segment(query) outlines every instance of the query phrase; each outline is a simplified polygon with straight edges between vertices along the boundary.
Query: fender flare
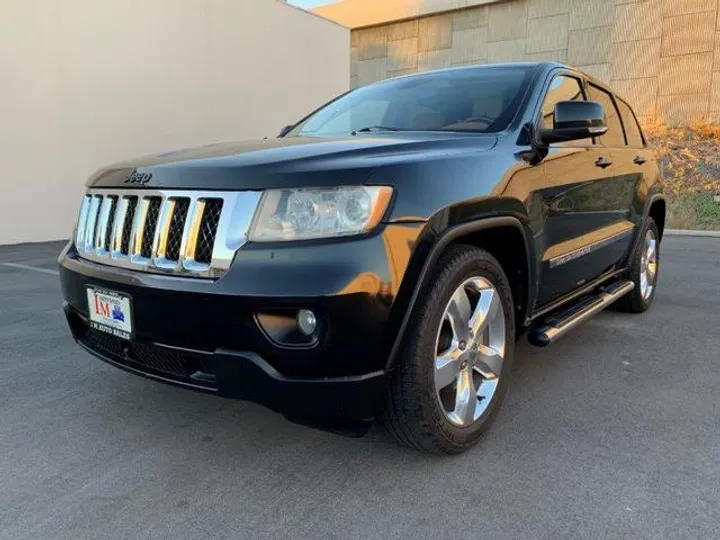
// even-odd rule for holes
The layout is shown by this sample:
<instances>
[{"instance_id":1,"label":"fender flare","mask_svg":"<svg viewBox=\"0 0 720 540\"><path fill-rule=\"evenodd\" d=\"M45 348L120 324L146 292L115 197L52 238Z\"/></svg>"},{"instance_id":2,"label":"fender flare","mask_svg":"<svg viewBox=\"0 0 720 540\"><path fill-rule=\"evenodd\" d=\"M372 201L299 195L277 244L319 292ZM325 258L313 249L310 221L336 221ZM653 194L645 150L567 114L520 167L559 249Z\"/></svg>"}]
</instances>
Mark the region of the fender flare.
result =
<instances>
[{"instance_id":1,"label":"fender flare","mask_svg":"<svg viewBox=\"0 0 720 540\"><path fill-rule=\"evenodd\" d=\"M665 203L666 213L667 218L667 200L666 196L662 193L656 193L649 198L643 213L643 220L647 219L649 215L650 210L655 202L661 200Z\"/></svg>"},{"instance_id":2,"label":"fender flare","mask_svg":"<svg viewBox=\"0 0 720 540\"><path fill-rule=\"evenodd\" d=\"M528 239L528 232L522 222L517 217L509 216L500 216L483 218L451 227L445 230L437 239L424 263L413 291L388 357L385 368L388 370L393 368L412 313L415 307L419 293L427 281L430 272L447 246L460 237L480 231L509 226L515 227L520 232L524 242L526 255L528 296L524 311L524 322L526 322L531 309L535 302L537 292L534 286L536 279L537 271L534 254L534 246Z\"/></svg>"},{"instance_id":3,"label":"fender flare","mask_svg":"<svg viewBox=\"0 0 720 540\"><path fill-rule=\"evenodd\" d=\"M667 200L664 194L660 193L656 193L647 198L647 201L643 210L642 220L637 230L634 241L632 243L631 248L625 260L624 264L626 267L637 247L642 240L641 235L644 224L649 215L650 210L653 204L659 200L662 200L667 205Z\"/></svg>"}]
</instances>

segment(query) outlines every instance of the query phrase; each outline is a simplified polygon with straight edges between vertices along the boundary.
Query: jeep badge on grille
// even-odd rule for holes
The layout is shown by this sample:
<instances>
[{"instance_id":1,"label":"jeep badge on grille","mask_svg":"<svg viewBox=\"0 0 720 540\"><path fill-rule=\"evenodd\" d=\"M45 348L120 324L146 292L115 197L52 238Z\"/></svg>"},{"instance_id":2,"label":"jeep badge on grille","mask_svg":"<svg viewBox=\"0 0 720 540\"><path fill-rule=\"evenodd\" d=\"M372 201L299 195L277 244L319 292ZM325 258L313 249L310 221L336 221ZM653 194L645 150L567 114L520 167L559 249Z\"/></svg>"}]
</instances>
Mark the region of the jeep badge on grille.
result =
<instances>
[{"instance_id":1,"label":"jeep badge on grille","mask_svg":"<svg viewBox=\"0 0 720 540\"><path fill-rule=\"evenodd\" d=\"M136 170L135 169L124 181L125 184L141 185L145 185L150 181L152 177L152 173L141 173Z\"/></svg>"}]
</instances>

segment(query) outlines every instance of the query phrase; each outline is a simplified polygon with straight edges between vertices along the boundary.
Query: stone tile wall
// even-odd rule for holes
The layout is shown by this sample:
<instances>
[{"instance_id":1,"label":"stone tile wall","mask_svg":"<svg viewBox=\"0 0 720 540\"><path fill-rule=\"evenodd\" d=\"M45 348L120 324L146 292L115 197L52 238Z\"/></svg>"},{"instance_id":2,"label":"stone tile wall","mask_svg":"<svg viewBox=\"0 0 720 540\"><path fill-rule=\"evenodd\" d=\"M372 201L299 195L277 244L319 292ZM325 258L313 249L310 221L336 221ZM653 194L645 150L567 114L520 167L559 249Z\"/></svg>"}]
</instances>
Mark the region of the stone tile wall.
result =
<instances>
[{"instance_id":1,"label":"stone tile wall","mask_svg":"<svg viewBox=\"0 0 720 540\"><path fill-rule=\"evenodd\" d=\"M466 64L514 61L540 61L551 60L569 63L606 82L631 103L642 118L654 112L671 123L687 123L703 117L720 122L720 0L508 0L503 2L454 10L401 22L352 30L351 85L356 86L403 74Z\"/></svg>"}]
</instances>

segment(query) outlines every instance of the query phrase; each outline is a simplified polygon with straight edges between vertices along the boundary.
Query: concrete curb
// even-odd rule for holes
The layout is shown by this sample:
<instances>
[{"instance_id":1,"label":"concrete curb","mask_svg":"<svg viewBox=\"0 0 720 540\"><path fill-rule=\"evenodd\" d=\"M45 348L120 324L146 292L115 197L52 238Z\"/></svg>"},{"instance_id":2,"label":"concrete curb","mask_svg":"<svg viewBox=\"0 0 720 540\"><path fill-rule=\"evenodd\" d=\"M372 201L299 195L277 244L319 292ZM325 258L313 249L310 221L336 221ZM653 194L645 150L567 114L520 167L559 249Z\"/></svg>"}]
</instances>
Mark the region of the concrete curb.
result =
<instances>
[{"instance_id":1,"label":"concrete curb","mask_svg":"<svg viewBox=\"0 0 720 540\"><path fill-rule=\"evenodd\" d=\"M666 229L665 234L673 236L686 236L707 237L711 237L720 238L720 231L712 231L692 230L688 230Z\"/></svg>"}]
</instances>

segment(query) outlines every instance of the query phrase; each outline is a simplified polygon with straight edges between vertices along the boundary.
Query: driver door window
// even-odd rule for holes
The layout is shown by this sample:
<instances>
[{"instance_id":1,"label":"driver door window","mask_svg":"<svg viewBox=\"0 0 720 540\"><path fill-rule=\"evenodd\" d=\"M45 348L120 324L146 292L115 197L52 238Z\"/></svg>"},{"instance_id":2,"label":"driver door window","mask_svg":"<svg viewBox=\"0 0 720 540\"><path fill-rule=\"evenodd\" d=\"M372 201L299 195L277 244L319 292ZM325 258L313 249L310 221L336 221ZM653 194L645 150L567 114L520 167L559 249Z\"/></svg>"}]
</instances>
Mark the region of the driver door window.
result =
<instances>
[{"instance_id":1,"label":"driver door window","mask_svg":"<svg viewBox=\"0 0 720 540\"><path fill-rule=\"evenodd\" d=\"M554 122L554 110L557 103L563 101L586 101L585 96L579 79L570 76L560 75L553 79L542 106L540 124L540 129L552 129ZM558 143L557 146L584 147L593 145L593 139L582 139L584 140L571 141L564 143Z\"/></svg>"}]
</instances>

